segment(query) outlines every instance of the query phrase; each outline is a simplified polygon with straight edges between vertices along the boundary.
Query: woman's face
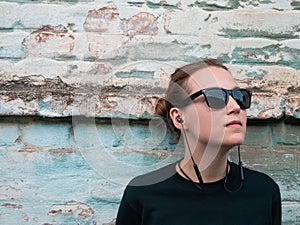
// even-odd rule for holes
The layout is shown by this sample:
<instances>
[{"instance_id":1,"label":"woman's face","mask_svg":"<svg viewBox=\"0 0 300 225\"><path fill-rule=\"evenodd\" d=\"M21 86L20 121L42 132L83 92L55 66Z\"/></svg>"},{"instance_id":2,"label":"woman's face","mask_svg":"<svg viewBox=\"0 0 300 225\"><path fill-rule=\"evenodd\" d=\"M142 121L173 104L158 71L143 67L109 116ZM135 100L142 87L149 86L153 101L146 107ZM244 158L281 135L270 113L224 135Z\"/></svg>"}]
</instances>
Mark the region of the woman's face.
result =
<instances>
[{"instance_id":1,"label":"woman's face","mask_svg":"<svg viewBox=\"0 0 300 225\"><path fill-rule=\"evenodd\" d=\"M228 147L230 148L236 145L243 143L246 131L246 121L247 119L246 110L240 108L236 101L230 95L229 98L228 103L224 108L218 109L209 108L206 103L204 95L201 95L192 101L194 102L192 103L182 109L182 116L184 121L185 129L189 136L190 137L204 145L215 145L221 147ZM189 95L205 88L218 87L230 90L237 88L238 86L236 82L229 72L222 68L211 66L207 67L207 68L199 70L190 76L187 82L187 87Z\"/></svg>"}]
</instances>

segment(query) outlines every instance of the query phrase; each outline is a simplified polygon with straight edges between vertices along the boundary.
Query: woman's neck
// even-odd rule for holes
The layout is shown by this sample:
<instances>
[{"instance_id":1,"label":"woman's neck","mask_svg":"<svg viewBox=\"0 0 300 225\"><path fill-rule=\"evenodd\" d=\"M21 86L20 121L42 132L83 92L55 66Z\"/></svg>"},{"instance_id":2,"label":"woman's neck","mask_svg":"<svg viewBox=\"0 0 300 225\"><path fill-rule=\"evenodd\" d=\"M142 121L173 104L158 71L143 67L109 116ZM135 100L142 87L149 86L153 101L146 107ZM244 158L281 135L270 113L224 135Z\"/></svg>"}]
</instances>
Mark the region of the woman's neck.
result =
<instances>
[{"instance_id":1,"label":"woman's neck","mask_svg":"<svg viewBox=\"0 0 300 225\"><path fill-rule=\"evenodd\" d=\"M205 146L207 147L200 149L198 148L192 151L194 161L192 159L188 150L185 151L185 157L181 160L180 165L184 171L193 181L198 182L198 179L193 167L194 163L195 162L199 169L204 183L208 183L217 181L225 177L227 168L227 164L228 152L218 148L216 146L212 147ZM182 173L178 166L177 170L180 175L186 177Z\"/></svg>"}]
</instances>

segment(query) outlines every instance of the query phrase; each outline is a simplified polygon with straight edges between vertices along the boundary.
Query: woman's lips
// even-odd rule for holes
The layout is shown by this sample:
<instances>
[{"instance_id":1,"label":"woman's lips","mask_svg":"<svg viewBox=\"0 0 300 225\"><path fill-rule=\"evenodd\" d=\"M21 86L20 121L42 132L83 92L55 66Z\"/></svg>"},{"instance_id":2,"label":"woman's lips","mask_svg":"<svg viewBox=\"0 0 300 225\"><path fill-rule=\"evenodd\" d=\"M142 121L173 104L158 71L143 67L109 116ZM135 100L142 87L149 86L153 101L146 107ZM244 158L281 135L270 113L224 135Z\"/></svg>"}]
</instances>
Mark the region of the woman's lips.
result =
<instances>
[{"instance_id":1,"label":"woman's lips","mask_svg":"<svg viewBox=\"0 0 300 225\"><path fill-rule=\"evenodd\" d=\"M234 121L230 121L230 122L226 124L226 127L231 127L238 128L242 126L242 123L238 120L232 120Z\"/></svg>"}]
</instances>

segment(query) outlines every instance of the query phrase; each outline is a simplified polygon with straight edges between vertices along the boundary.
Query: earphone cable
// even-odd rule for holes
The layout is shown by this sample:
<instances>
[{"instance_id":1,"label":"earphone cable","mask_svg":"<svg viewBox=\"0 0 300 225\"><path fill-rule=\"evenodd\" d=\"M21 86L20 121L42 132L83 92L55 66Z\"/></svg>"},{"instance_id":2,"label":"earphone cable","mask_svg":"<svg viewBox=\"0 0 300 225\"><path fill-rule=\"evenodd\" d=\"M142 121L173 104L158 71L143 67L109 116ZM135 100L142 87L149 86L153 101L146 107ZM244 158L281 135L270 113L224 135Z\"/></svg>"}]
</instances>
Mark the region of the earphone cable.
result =
<instances>
[{"instance_id":1,"label":"earphone cable","mask_svg":"<svg viewBox=\"0 0 300 225\"><path fill-rule=\"evenodd\" d=\"M195 171L197 177L200 184L201 185L203 184L203 180L201 174L197 165L194 160L189 144L187 140L187 138L182 122L179 124L181 124L185 140L187 146L192 160L193 166L194 171Z\"/></svg>"}]
</instances>

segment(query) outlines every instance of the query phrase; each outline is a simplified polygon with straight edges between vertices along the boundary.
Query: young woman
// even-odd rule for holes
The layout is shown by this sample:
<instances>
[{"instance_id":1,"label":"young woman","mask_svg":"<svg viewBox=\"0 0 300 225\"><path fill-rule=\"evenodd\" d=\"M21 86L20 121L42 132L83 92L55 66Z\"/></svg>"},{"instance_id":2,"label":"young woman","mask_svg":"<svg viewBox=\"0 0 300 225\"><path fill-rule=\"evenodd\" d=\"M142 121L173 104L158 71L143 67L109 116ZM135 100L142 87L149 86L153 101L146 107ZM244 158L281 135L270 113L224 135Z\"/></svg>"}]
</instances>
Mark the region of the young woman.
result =
<instances>
[{"instance_id":1,"label":"young woman","mask_svg":"<svg viewBox=\"0 0 300 225\"><path fill-rule=\"evenodd\" d=\"M246 131L246 122L247 118L246 109L250 107L251 101L251 92L245 89L240 89L232 76L226 67L215 59L207 59L190 64L176 70L172 75L165 98L160 100L156 107L157 113L164 117L171 130L181 138L185 152L183 159L151 173L134 178L126 187L117 216L116 225L228 225L281 225L281 200L278 186L268 175L242 167L240 159L238 164L228 161L228 151L236 145L239 153L239 145L243 143Z\"/></svg>"}]
</instances>

